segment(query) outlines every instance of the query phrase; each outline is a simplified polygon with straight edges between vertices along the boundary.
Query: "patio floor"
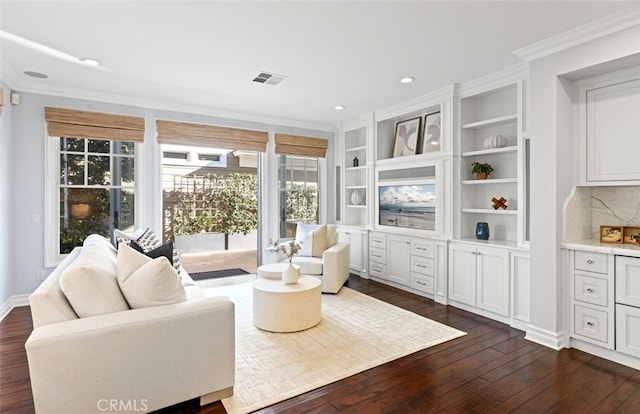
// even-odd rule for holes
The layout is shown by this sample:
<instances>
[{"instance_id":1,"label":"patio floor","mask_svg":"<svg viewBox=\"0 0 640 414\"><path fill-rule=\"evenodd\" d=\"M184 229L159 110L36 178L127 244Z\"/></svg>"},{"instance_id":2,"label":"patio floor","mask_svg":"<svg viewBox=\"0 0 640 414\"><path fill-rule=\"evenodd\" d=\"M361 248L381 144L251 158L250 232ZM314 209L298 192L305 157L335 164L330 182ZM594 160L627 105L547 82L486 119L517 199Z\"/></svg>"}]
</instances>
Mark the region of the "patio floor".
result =
<instances>
[{"instance_id":1,"label":"patio floor","mask_svg":"<svg viewBox=\"0 0 640 414\"><path fill-rule=\"evenodd\" d=\"M182 266L189 273L195 273L209 271L230 269L239 268L244 270L249 273L256 273L257 265L257 249L249 249L245 250L219 251L213 251L209 253L189 254L182 254L181 259Z\"/></svg>"}]
</instances>

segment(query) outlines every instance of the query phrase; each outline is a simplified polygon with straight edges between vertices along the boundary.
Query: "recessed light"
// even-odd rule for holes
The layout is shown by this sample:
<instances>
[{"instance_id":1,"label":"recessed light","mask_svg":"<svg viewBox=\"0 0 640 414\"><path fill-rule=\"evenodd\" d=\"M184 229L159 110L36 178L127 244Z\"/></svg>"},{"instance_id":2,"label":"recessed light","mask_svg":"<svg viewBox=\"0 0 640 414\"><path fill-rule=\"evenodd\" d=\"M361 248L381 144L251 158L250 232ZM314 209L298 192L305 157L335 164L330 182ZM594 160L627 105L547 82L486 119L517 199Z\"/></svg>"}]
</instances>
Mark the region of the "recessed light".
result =
<instances>
[{"instance_id":1,"label":"recessed light","mask_svg":"<svg viewBox=\"0 0 640 414\"><path fill-rule=\"evenodd\" d=\"M400 79L400 82L403 83L410 83L414 81L416 79L413 77L411 77L407 76L409 77L404 77Z\"/></svg>"},{"instance_id":2,"label":"recessed light","mask_svg":"<svg viewBox=\"0 0 640 414\"><path fill-rule=\"evenodd\" d=\"M39 72L31 71L25 71L24 74L31 77L40 79L44 79L48 78L48 75Z\"/></svg>"},{"instance_id":3,"label":"recessed light","mask_svg":"<svg viewBox=\"0 0 640 414\"><path fill-rule=\"evenodd\" d=\"M335 110L340 111L345 109L346 107L343 105L338 105L334 107Z\"/></svg>"},{"instance_id":4,"label":"recessed light","mask_svg":"<svg viewBox=\"0 0 640 414\"><path fill-rule=\"evenodd\" d=\"M101 64L101 62L95 59L89 58L80 58L79 60L83 63L88 65L91 66L100 66Z\"/></svg>"}]
</instances>

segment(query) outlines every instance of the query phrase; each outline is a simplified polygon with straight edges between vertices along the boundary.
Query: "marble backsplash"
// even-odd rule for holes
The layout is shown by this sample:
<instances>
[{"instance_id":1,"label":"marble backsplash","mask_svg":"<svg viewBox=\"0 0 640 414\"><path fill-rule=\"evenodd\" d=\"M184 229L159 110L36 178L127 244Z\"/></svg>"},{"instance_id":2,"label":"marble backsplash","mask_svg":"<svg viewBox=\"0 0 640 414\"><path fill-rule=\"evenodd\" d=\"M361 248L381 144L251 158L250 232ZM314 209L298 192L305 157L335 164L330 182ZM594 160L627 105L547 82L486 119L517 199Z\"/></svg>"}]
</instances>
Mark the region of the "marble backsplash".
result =
<instances>
[{"instance_id":1,"label":"marble backsplash","mask_svg":"<svg viewBox=\"0 0 640 414\"><path fill-rule=\"evenodd\" d=\"M601 225L628 226L640 227L640 186L622 186L612 187L576 187L566 203L564 221L565 225L564 234L565 241L576 241L590 239L599 240L599 229Z\"/></svg>"}]
</instances>

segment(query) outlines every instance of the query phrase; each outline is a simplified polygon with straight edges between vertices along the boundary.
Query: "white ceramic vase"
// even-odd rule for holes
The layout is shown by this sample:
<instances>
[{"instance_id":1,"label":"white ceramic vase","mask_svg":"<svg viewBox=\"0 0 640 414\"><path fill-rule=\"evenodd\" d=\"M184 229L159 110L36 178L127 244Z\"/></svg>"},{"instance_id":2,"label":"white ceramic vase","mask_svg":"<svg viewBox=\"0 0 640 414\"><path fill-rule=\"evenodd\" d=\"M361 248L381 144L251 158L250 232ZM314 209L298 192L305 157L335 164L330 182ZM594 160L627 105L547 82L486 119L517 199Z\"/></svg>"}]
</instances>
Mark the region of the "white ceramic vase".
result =
<instances>
[{"instance_id":1,"label":"white ceramic vase","mask_svg":"<svg viewBox=\"0 0 640 414\"><path fill-rule=\"evenodd\" d=\"M507 140L504 136L500 135L493 135L493 136L486 138L483 142L483 146L485 149L489 149L500 148L505 147L507 144Z\"/></svg>"},{"instance_id":2,"label":"white ceramic vase","mask_svg":"<svg viewBox=\"0 0 640 414\"><path fill-rule=\"evenodd\" d=\"M296 284L300 276L300 266L293 264L289 263L283 272L282 279L285 284Z\"/></svg>"},{"instance_id":3,"label":"white ceramic vase","mask_svg":"<svg viewBox=\"0 0 640 414\"><path fill-rule=\"evenodd\" d=\"M360 205L362 201L362 199L360 191L356 190L352 192L351 197L351 204L354 205Z\"/></svg>"}]
</instances>

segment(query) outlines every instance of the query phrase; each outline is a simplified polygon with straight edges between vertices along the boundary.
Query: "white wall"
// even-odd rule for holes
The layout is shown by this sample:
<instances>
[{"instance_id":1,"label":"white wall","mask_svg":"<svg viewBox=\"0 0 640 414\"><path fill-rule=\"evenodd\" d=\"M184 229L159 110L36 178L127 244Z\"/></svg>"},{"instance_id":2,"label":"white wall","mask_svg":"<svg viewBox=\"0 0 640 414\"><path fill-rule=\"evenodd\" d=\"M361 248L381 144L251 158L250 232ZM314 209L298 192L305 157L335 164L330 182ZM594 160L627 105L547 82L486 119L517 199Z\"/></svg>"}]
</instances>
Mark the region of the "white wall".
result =
<instances>
[{"instance_id":1,"label":"white wall","mask_svg":"<svg viewBox=\"0 0 640 414\"><path fill-rule=\"evenodd\" d=\"M563 303L565 299L560 244L562 240L562 206L574 182L574 158L572 100L570 83L561 78L565 76L572 77L574 73L587 68L635 54L640 53L640 28L635 27L532 61L530 67L530 84L531 96L530 109L531 131L531 240L530 244L531 266L531 327L534 331L548 333L549 343L555 338L561 343L563 327Z\"/></svg>"},{"instance_id":2,"label":"white wall","mask_svg":"<svg viewBox=\"0 0 640 414\"><path fill-rule=\"evenodd\" d=\"M4 242L13 246L13 290L13 295L30 293L41 283L36 280L36 272L44 268L44 224L31 224L32 213L44 217L44 179L45 169L44 146L46 135L44 116L44 106L51 106L145 117L146 133L145 131L144 158L140 166L143 170L138 184L143 186L146 194L146 203L141 209L141 221L137 222L138 226L158 227L161 222L160 209L154 206L160 187L161 176L156 158L158 154L154 126L156 118L198 123L205 123L232 127L294 133L327 138L329 142L327 165L333 165L333 133L272 125L161 110L142 108L33 94L21 93L21 105L13 107L13 151L2 152L0 156L0 169L4 168L3 157L13 162L13 169L8 168L7 175L13 174L13 191L9 196L13 197L14 214L5 213L14 226L11 236L7 236L7 240L0 239L0 255L6 249L2 249ZM268 229L266 237L277 238L276 229ZM265 192L269 194L275 192L275 183L271 182ZM265 214L278 209L266 205L263 209ZM10 186L1 186L0 191L0 201L7 196L1 192ZM333 220L333 209L329 209L327 220ZM335 190L331 185L326 192L334 194ZM329 184L334 182L332 173L327 180ZM46 269L47 274L53 269ZM5 135L3 130L3 144Z\"/></svg>"},{"instance_id":3,"label":"white wall","mask_svg":"<svg viewBox=\"0 0 640 414\"><path fill-rule=\"evenodd\" d=\"M12 107L9 103L9 99L10 89L0 81L0 86L3 90L4 108L0 117L0 228L0 307L11 297L13 288L12 275L13 270L11 257L13 248L12 237L12 214L13 208L11 200L12 196L12 138Z\"/></svg>"}]
</instances>

